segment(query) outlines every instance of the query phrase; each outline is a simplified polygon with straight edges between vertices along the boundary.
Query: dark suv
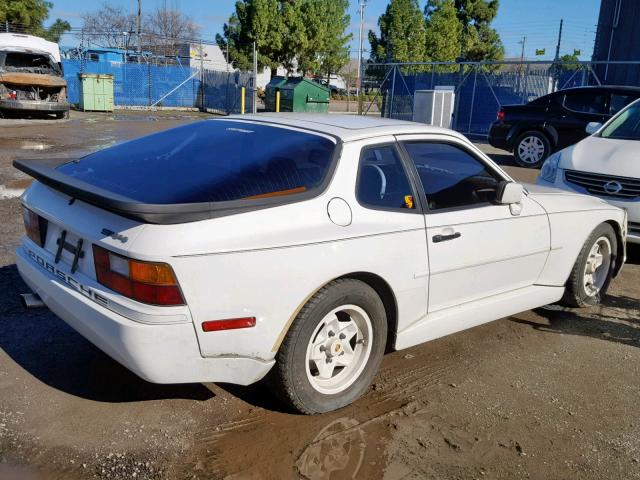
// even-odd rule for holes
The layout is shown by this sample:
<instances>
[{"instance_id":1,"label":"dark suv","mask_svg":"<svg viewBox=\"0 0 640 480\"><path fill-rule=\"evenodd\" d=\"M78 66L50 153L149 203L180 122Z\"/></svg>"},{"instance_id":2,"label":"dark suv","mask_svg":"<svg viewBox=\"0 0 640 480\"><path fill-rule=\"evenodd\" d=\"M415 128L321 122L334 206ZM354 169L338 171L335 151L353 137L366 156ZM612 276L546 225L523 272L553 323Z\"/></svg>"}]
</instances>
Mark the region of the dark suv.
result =
<instances>
[{"instance_id":1,"label":"dark suv","mask_svg":"<svg viewBox=\"0 0 640 480\"><path fill-rule=\"evenodd\" d=\"M595 86L573 88L559 91L540 97L524 105L512 105L500 107L496 121L492 123L489 133L488 140L492 146L513 152L515 160L520 166L532 168L539 167L551 153L578 142L586 136L585 127L590 122L604 123L627 104L640 97L640 88L620 86Z\"/></svg>"}]
</instances>

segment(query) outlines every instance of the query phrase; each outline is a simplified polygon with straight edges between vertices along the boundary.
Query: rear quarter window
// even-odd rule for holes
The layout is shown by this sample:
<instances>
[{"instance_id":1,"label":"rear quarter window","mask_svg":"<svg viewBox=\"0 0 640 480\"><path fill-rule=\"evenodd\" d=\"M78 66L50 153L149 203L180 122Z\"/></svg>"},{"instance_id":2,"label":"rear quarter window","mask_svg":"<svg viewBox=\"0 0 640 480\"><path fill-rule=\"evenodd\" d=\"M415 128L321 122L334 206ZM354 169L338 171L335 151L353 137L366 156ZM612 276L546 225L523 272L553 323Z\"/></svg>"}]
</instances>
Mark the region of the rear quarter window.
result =
<instances>
[{"instance_id":1,"label":"rear quarter window","mask_svg":"<svg viewBox=\"0 0 640 480\"><path fill-rule=\"evenodd\" d=\"M161 132L103 150L58 167L61 172L91 185L142 203L155 204L170 204L253 200L275 197L287 197L319 189L327 177L331 167L336 143L328 137L284 128L239 121L208 120Z\"/></svg>"}]
</instances>

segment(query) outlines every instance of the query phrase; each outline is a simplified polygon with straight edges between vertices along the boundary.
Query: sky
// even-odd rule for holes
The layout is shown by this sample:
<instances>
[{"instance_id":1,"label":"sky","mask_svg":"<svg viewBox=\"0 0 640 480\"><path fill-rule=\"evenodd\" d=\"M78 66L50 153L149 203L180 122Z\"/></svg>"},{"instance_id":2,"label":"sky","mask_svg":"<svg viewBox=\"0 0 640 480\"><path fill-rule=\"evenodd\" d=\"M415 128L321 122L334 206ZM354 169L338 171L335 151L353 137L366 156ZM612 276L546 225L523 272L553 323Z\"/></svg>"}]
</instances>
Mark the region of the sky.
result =
<instances>
[{"instance_id":1,"label":"sky","mask_svg":"<svg viewBox=\"0 0 640 480\"><path fill-rule=\"evenodd\" d=\"M580 59L588 60L591 56L601 0L500 0L500 7L493 25L501 36L508 58L520 58L522 46L521 41L526 36L524 57L531 59L547 59L554 58L560 20L564 19L563 31L560 54L573 53L574 49L580 49ZM143 12L165 5L177 9L192 17L200 26L203 38L213 41L216 33L222 32L222 26L234 9L235 0L142 0ZM82 13L98 9L101 1L71 0L52 0L54 5L50 15L50 21L58 17L67 20L74 27L82 27ZM365 36L364 49L368 50L369 46L366 35L369 29L377 30L377 19L385 10L388 0L368 0L365 11L364 26ZM350 11L351 19L350 32L354 35L351 42L352 56L357 57L359 23L358 0L350 0ZM123 6L133 12L137 9L137 0L109 0L110 4ZM78 41L69 34L60 41L65 46L76 45ZM545 56L535 56L536 49L546 49ZM420 6L424 7L427 0L419 0Z\"/></svg>"}]
</instances>

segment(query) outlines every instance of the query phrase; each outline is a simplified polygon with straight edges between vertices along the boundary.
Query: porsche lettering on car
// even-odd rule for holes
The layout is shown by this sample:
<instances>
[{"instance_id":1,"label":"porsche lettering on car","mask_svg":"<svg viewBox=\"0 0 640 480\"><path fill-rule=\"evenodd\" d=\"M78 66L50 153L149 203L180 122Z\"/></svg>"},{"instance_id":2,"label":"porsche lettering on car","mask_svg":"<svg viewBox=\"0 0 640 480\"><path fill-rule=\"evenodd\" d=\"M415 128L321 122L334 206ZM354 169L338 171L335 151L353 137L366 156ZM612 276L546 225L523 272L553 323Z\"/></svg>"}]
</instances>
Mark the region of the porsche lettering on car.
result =
<instances>
[{"instance_id":1,"label":"porsche lettering on car","mask_svg":"<svg viewBox=\"0 0 640 480\"><path fill-rule=\"evenodd\" d=\"M247 385L263 378L286 403L305 413L327 412L351 403L367 390L386 351L402 349L532 308L558 302L570 306L596 305L625 261L626 212L596 197L519 184L459 133L416 123L356 116L292 114L240 115L193 123L111 147L55 167L24 159L13 164L36 179L22 197L26 234L17 250L17 266L24 281L56 315L109 355L146 380L157 383L226 382Z\"/></svg>"}]
</instances>

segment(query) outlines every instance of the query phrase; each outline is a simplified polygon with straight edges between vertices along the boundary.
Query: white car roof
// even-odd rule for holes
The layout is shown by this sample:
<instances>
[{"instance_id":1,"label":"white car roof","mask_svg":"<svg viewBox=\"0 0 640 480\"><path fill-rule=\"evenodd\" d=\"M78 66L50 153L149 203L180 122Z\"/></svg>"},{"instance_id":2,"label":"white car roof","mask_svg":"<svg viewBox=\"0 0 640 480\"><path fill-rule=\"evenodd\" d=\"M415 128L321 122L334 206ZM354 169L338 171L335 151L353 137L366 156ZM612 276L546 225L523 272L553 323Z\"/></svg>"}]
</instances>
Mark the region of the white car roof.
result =
<instances>
[{"instance_id":1,"label":"white car roof","mask_svg":"<svg viewBox=\"0 0 640 480\"><path fill-rule=\"evenodd\" d=\"M5 51L14 51L27 52L44 53L48 54L58 63L61 61L60 52L58 44L46 40L40 37L30 35L13 33L0 33L0 50Z\"/></svg>"},{"instance_id":2,"label":"white car roof","mask_svg":"<svg viewBox=\"0 0 640 480\"><path fill-rule=\"evenodd\" d=\"M462 135L452 130L415 122L360 115L348 114L289 113L277 113L270 112L258 114L236 115L225 118L249 121L258 121L311 130L340 138L344 142L380 136L406 134L444 134L465 139Z\"/></svg>"}]
</instances>

